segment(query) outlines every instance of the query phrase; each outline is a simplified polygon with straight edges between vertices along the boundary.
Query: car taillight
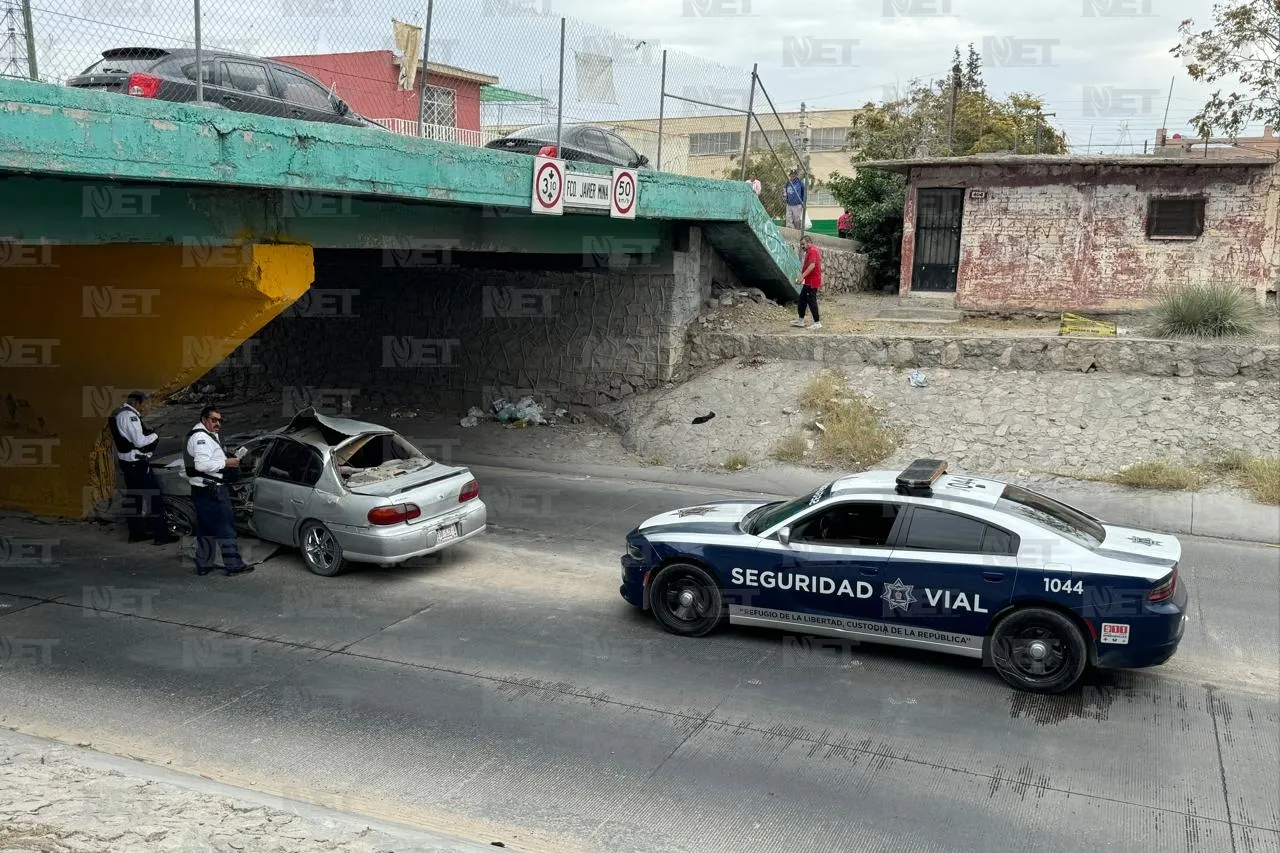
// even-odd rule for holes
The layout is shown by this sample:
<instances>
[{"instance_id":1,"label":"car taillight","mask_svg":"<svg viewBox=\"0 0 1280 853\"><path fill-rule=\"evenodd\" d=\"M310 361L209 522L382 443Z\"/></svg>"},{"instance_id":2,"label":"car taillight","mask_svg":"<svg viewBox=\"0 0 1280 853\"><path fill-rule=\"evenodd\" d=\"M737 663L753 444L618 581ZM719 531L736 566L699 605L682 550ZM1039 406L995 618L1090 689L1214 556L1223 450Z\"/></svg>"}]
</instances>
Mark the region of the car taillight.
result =
<instances>
[{"instance_id":1,"label":"car taillight","mask_svg":"<svg viewBox=\"0 0 1280 853\"><path fill-rule=\"evenodd\" d=\"M1176 567L1172 573L1155 586L1148 594L1147 600L1152 601L1161 601L1167 599L1173 595L1176 588L1178 573Z\"/></svg>"},{"instance_id":2,"label":"car taillight","mask_svg":"<svg viewBox=\"0 0 1280 853\"><path fill-rule=\"evenodd\" d=\"M378 525L391 525L407 521L421 516L421 510L417 505L409 503L403 503L391 506L376 507L368 512L368 519L371 524Z\"/></svg>"},{"instance_id":3,"label":"car taillight","mask_svg":"<svg viewBox=\"0 0 1280 853\"><path fill-rule=\"evenodd\" d=\"M478 497L480 492L478 481L473 479L464 486L459 496L459 502L461 503L469 501Z\"/></svg>"},{"instance_id":4,"label":"car taillight","mask_svg":"<svg viewBox=\"0 0 1280 853\"><path fill-rule=\"evenodd\" d=\"M153 98L157 96L161 85L161 79L150 75L138 73L134 73L129 76L126 89L129 95L147 98Z\"/></svg>"},{"instance_id":5,"label":"car taillight","mask_svg":"<svg viewBox=\"0 0 1280 853\"><path fill-rule=\"evenodd\" d=\"M557 155L557 147L554 145L543 145L538 152L538 156L555 158Z\"/></svg>"}]
</instances>

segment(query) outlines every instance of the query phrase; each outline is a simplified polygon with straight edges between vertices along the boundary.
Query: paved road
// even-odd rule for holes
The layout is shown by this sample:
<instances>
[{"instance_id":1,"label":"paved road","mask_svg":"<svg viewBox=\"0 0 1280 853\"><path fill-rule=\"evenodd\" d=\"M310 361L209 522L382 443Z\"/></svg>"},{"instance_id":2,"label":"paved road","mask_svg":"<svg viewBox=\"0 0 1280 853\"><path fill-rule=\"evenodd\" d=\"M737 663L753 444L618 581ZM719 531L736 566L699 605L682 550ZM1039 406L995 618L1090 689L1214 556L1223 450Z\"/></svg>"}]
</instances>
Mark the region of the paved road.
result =
<instances>
[{"instance_id":1,"label":"paved road","mask_svg":"<svg viewBox=\"0 0 1280 853\"><path fill-rule=\"evenodd\" d=\"M478 469L495 524L491 536L417 568L370 569L328 581L306 573L292 554L275 558L247 578L198 577L178 571L172 556L150 546L127 546L88 526L4 522L8 535L58 540L59 567L9 568L0 580L0 724L201 772L233 782L534 851L887 850L1280 850L1279 550L1188 538L1183 571L1198 608L1179 656L1158 670L1098 677L1075 696L1048 698L1016 693L974 663L921 652L833 643L734 628L700 641L672 637L620 601L617 556L622 534L647 514L709 496L676 487Z\"/></svg>"}]
</instances>

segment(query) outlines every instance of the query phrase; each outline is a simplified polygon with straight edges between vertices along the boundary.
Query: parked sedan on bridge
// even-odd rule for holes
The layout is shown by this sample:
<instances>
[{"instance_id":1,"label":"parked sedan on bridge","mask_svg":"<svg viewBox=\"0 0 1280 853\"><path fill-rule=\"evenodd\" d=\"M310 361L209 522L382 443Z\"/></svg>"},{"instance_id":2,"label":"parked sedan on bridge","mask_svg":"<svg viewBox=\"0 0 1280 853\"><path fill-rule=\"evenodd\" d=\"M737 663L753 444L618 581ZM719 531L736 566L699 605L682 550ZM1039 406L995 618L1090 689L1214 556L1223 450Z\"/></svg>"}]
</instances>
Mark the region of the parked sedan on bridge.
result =
<instances>
[{"instance_id":1,"label":"parked sedan on bridge","mask_svg":"<svg viewBox=\"0 0 1280 853\"><path fill-rule=\"evenodd\" d=\"M488 143L485 148L535 155L542 153L568 161L597 163L623 168L649 168L648 158L640 154L619 136L605 128L589 124L567 124L562 126L559 153L556 149L557 129L553 124L524 128Z\"/></svg>"},{"instance_id":2,"label":"parked sedan on bridge","mask_svg":"<svg viewBox=\"0 0 1280 853\"><path fill-rule=\"evenodd\" d=\"M1177 651L1187 618L1188 590L1177 574L1182 548L1174 536L1111 525L1043 495L995 480L949 475L940 460L918 460L904 471L871 471L838 479L792 501L715 502L668 512L646 520L627 536L619 593L634 606L651 611L663 629L683 636L705 636L725 622L941 651L989 662L1010 685L1029 692L1058 693L1078 684L1087 666L1137 668L1161 665Z\"/></svg>"},{"instance_id":3,"label":"parked sedan on bridge","mask_svg":"<svg viewBox=\"0 0 1280 853\"><path fill-rule=\"evenodd\" d=\"M430 459L394 430L371 423L322 415L309 408L299 413L282 429L227 443L228 450L241 447L241 479L230 487L237 528L247 534L278 544L300 547L308 570L323 576L339 575L353 562L393 565L455 545L482 533L487 526L487 508L479 496L479 484L467 468L446 465ZM195 514L180 454L153 462L165 496L171 532L189 535L194 529Z\"/></svg>"},{"instance_id":4,"label":"parked sedan on bridge","mask_svg":"<svg viewBox=\"0 0 1280 853\"><path fill-rule=\"evenodd\" d=\"M387 130L380 125L358 114L317 80L299 69L277 61L210 48L202 52L204 105L258 114ZM103 50L102 58L80 74L67 80L66 86L183 103L196 103L196 55L194 50L140 47Z\"/></svg>"}]
</instances>

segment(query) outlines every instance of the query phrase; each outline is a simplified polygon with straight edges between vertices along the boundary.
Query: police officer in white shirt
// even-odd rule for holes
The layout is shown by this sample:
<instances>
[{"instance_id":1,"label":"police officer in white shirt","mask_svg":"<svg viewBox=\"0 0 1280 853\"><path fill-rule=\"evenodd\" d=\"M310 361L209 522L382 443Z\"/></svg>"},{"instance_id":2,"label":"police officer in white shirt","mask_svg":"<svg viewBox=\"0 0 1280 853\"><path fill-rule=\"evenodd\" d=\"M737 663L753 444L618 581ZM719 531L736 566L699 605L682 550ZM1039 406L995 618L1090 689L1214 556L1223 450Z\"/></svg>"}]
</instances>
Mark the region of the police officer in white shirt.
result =
<instances>
[{"instance_id":1,"label":"police officer in white shirt","mask_svg":"<svg viewBox=\"0 0 1280 853\"><path fill-rule=\"evenodd\" d=\"M186 477L190 483L193 502L196 513L196 575L207 575L214 567L215 544L220 549L224 570L230 575L253 571L253 566L246 566L239 552L229 491L226 483L238 477L240 460L225 453L219 436L223 418L215 407L207 406L202 410L200 422L187 433L183 454Z\"/></svg>"},{"instance_id":2,"label":"police officer in white shirt","mask_svg":"<svg viewBox=\"0 0 1280 853\"><path fill-rule=\"evenodd\" d=\"M138 390L128 394L127 403L113 412L108 419L114 449L127 493L138 501L137 513L128 515L129 543L153 538L154 544L161 545L178 541L179 537L170 533L165 523L163 501L158 481L150 466L150 461L160 437L148 429L138 408L146 401L146 395Z\"/></svg>"}]
</instances>

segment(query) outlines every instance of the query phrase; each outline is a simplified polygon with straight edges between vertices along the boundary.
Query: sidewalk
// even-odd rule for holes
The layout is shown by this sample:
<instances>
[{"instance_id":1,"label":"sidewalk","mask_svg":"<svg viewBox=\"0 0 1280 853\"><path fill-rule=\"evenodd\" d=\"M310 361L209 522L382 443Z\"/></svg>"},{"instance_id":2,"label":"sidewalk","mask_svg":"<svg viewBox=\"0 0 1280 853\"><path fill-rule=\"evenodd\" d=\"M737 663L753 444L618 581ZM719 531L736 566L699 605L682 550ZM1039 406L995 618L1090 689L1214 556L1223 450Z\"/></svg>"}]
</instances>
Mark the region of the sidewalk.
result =
<instances>
[{"instance_id":1,"label":"sidewalk","mask_svg":"<svg viewBox=\"0 0 1280 853\"><path fill-rule=\"evenodd\" d=\"M0 853L153 853L409 853L478 853L496 850L496 846L463 841L390 823L370 820L322 807L237 787L84 748L74 747L0 728Z\"/></svg>"},{"instance_id":2,"label":"sidewalk","mask_svg":"<svg viewBox=\"0 0 1280 853\"><path fill-rule=\"evenodd\" d=\"M1264 506L1230 492L1161 492L1137 490L1109 484L1057 478L1007 478L1063 501L1114 524L1144 528L1162 532L1280 545L1280 507ZM836 472L820 471L780 464L765 470L749 470L735 473L713 474L649 467L545 462L530 457L501 457L455 452L451 462L471 466L481 477L483 495L483 468L500 468L538 472L559 476L574 476L692 486L716 492L734 492L770 496L795 497L839 476Z\"/></svg>"}]
</instances>

